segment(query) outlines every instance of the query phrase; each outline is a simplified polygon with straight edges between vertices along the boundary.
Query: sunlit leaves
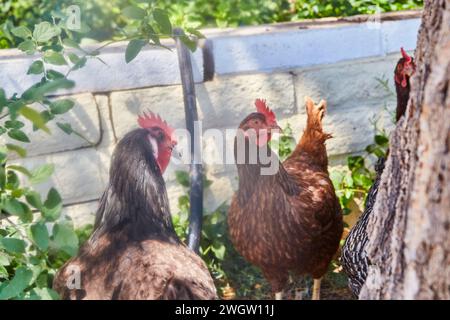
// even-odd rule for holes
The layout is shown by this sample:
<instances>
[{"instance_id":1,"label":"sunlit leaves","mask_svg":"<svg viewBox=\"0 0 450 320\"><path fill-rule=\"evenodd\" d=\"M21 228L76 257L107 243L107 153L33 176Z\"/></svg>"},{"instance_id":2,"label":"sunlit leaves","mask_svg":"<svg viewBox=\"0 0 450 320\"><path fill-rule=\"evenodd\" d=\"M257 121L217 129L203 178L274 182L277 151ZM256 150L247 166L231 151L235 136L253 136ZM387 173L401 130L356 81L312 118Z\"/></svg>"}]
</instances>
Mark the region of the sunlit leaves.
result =
<instances>
[{"instance_id":1,"label":"sunlit leaves","mask_svg":"<svg viewBox=\"0 0 450 320\"><path fill-rule=\"evenodd\" d=\"M52 164L44 164L31 171L31 176L29 180L30 184L38 184L46 180L53 174L54 170L54 165Z\"/></svg>"},{"instance_id":2,"label":"sunlit leaves","mask_svg":"<svg viewBox=\"0 0 450 320\"><path fill-rule=\"evenodd\" d=\"M30 55L34 53L36 49L35 43L31 40L25 40L18 45L18 49Z\"/></svg>"},{"instance_id":3,"label":"sunlit leaves","mask_svg":"<svg viewBox=\"0 0 450 320\"><path fill-rule=\"evenodd\" d=\"M50 129L46 126L46 122L43 118L39 112L34 109L27 106L23 106L19 111L21 115L32 122L34 126L46 132L46 133L50 133Z\"/></svg>"},{"instance_id":4,"label":"sunlit leaves","mask_svg":"<svg viewBox=\"0 0 450 320\"><path fill-rule=\"evenodd\" d=\"M20 38L25 39L31 37L32 33L31 32L27 27L23 26L19 26L11 29L11 33Z\"/></svg>"},{"instance_id":5,"label":"sunlit leaves","mask_svg":"<svg viewBox=\"0 0 450 320\"><path fill-rule=\"evenodd\" d=\"M53 25L48 22L45 21L35 25L33 33L33 38L38 42L46 42L53 38L54 37L60 34L61 30L56 26Z\"/></svg>"},{"instance_id":6,"label":"sunlit leaves","mask_svg":"<svg viewBox=\"0 0 450 320\"><path fill-rule=\"evenodd\" d=\"M10 151L12 151L19 155L21 158L26 157L27 153L25 149L17 145L13 144L6 144L7 149Z\"/></svg>"}]
</instances>

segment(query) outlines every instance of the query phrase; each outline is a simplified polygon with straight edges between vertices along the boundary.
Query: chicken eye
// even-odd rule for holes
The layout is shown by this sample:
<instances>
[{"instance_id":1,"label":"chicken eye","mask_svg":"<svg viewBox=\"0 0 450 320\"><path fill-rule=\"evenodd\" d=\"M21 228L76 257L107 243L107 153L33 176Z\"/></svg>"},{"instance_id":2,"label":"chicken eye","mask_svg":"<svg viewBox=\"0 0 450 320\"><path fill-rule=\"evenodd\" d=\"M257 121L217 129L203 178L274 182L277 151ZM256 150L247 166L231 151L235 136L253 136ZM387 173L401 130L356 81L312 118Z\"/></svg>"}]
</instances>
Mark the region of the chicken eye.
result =
<instances>
[{"instance_id":1,"label":"chicken eye","mask_svg":"<svg viewBox=\"0 0 450 320\"><path fill-rule=\"evenodd\" d=\"M259 124L259 120L254 120L254 124L257 125Z\"/></svg>"}]
</instances>

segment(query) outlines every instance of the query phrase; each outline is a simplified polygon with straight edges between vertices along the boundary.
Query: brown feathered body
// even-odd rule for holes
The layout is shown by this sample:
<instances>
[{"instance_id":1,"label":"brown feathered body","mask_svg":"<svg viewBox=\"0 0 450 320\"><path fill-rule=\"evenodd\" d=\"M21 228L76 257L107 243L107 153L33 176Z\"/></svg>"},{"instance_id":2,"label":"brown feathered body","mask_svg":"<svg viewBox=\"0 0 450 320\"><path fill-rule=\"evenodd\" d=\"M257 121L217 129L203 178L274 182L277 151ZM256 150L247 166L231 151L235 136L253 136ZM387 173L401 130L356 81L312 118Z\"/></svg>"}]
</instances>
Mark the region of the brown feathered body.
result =
<instances>
[{"instance_id":1,"label":"brown feathered body","mask_svg":"<svg viewBox=\"0 0 450 320\"><path fill-rule=\"evenodd\" d=\"M280 165L278 173L274 175L260 175L261 164L237 164L239 179L239 188L232 201L228 217L229 230L232 241L239 252L251 263L261 268L264 275L271 285L274 292L280 292L287 282L290 271L301 275L308 274L317 279L324 275L333 256L337 252L343 229L343 225L341 209L327 170L328 165L325 142L330 136L322 131L321 122L325 106L315 106L311 103L307 108L308 118L306 130L292 155Z\"/></svg>"},{"instance_id":2,"label":"brown feathered body","mask_svg":"<svg viewBox=\"0 0 450 320\"><path fill-rule=\"evenodd\" d=\"M65 299L213 299L217 298L214 283L204 262L181 242L175 232L171 221L165 184L152 152L152 146L147 137L148 133L145 129L137 129L127 134L118 144L112 158L109 184L100 201L93 233L87 242L82 247L78 255L67 262L59 271L55 277L54 288Z\"/></svg>"}]
</instances>

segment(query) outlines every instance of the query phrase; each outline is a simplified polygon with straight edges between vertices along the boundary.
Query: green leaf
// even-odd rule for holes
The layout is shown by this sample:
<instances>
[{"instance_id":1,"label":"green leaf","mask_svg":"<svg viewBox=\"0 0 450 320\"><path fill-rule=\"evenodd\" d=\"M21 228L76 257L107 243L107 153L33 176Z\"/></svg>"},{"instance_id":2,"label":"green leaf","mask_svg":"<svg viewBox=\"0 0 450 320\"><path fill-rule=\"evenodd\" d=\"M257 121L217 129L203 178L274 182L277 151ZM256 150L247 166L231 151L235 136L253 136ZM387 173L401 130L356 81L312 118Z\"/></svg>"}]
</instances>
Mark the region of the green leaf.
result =
<instances>
[{"instance_id":1,"label":"green leaf","mask_svg":"<svg viewBox=\"0 0 450 320\"><path fill-rule=\"evenodd\" d=\"M186 31L194 35L198 37L196 38L202 39L206 38L199 30L192 28L186 28Z\"/></svg>"},{"instance_id":2,"label":"green leaf","mask_svg":"<svg viewBox=\"0 0 450 320\"><path fill-rule=\"evenodd\" d=\"M386 157L386 155L385 151L384 151L380 148L376 148L373 153L379 158Z\"/></svg>"},{"instance_id":3,"label":"green leaf","mask_svg":"<svg viewBox=\"0 0 450 320\"><path fill-rule=\"evenodd\" d=\"M3 266L0 263L0 280L3 279L8 279L9 275L7 269ZM0 292L2 291L0 286Z\"/></svg>"},{"instance_id":4,"label":"green leaf","mask_svg":"<svg viewBox=\"0 0 450 320\"><path fill-rule=\"evenodd\" d=\"M72 48L76 48L78 49L80 48L79 44L75 41L69 38L64 38L63 40L63 44L68 47Z\"/></svg>"},{"instance_id":5,"label":"green leaf","mask_svg":"<svg viewBox=\"0 0 450 320\"><path fill-rule=\"evenodd\" d=\"M6 185L6 173L5 169L2 164L0 167L0 189L4 189Z\"/></svg>"},{"instance_id":6,"label":"green leaf","mask_svg":"<svg viewBox=\"0 0 450 320\"><path fill-rule=\"evenodd\" d=\"M21 166L15 165L9 165L8 168L8 170L13 170L22 173L28 177L31 177L31 172L26 168Z\"/></svg>"},{"instance_id":7,"label":"green leaf","mask_svg":"<svg viewBox=\"0 0 450 320\"><path fill-rule=\"evenodd\" d=\"M162 33L169 36L172 35L172 26L169 18L167 14L164 10L159 9L155 9L153 12L153 17L157 23L161 32Z\"/></svg>"},{"instance_id":8,"label":"green leaf","mask_svg":"<svg viewBox=\"0 0 450 320\"><path fill-rule=\"evenodd\" d=\"M24 253L25 251L26 244L23 240L15 238L2 238L0 241L2 245L8 252L13 253Z\"/></svg>"},{"instance_id":9,"label":"green leaf","mask_svg":"<svg viewBox=\"0 0 450 320\"><path fill-rule=\"evenodd\" d=\"M364 158L361 156L349 156L347 159L347 164L350 170L355 170L364 167L365 163Z\"/></svg>"},{"instance_id":10,"label":"green leaf","mask_svg":"<svg viewBox=\"0 0 450 320\"><path fill-rule=\"evenodd\" d=\"M47 250L49 243L49 234L46 226L42 223L36 223L30 227L32 237L34 241L39 248L40 249L44 251Z\"/></svg>"},{"instance_id":11,"label":"green leaf","mask_svg":"<svg viewBox=\"0 0 450 320\"><path fill-rule=\"evenodd\" d=\"M4 108L2 107L6 106L7 102L6 94L3 88L0 88L0 108Z\"/></svg>"},{"instance_id":12,"label":"green leaf","mask_svg":"<svg viewBox=\"0 0 450 320\"><path fill-rule=\"evenodd\" d=\"M67 63L64 57L61 53L53 51L47 51L44 55L44 61L51 64L56 65L67 65Z\"/></svg>"},{"instance_id":13,"label":"green leaf","mask_svg":"<svg viewBox=\"0 0 450 320\"><path fill-rule=\"evenodd\" d=\"M180 38L181 42L192 52L196 52L195 51L197 47L197 43L194 40L190 39L187 35L181 35Z\"/></svg>"},{"instance_id":14,"label":"green leaf","mask_svg":"<svg viewBox=\"0 0 450 320\"><path fill-rule=\"evenodd\" d=\"M57 71L50 69L51 70L47 70L46 75L49 80L52 80L65 78L64 74L61 73Z\"/></svg>"},{"instance_id":15,"label":"green leaf","mask_svg":"<svg viewBox=\"0 0 450 320\"><path fill-rule=\"evenodd\" d=\"M217 247L213 245L211 248L215 255L219 260L223 260L225 255L225 251L226 251L225 245L221 244Z\"/></svg>"},{"instance_id":16,"label":"green leaf","mask_svg":"<svg viewBox=\"0 0 450 320\"><path fill-rule=\"evenodd\" d=\"M352 188L353 186L353 179L351 175L349 174L347 174L344 178L344 182L346 186Z\"/></svg>"},{"instance_id":17,"label":"green leaf","mask_svg":"<svg viewBox=\"0 0 450 320\"><path fill-rule=\"evenodd\" d=\"M7 149L16 153L21 157L26 157L27 153L25 149L17 145L11 144L6 144Z\"/></svg>"},{"instance_id":18,"label":"green leaf","mask_svg":"<svg viewBox=\"0 0 450 320\"><path fill-rule=\"evenodd\" d=\"M10 129L12 130L8 131L8 136L12 138L13 139L23 142L25 142L29 143L30 141L28 137L24 132L19 129Z\"/></svg>"},{"instance_id":19,"label":"green leaf","mask_svg":"<svg viewBox=\"0 0 450 320\"><path fill-rule=\"evenodd\" d=\"M87 58L85 57L83 57L79 59L74 65L71 69L73 70L77 70L85 66L86 62L87 62Z\"/></svg>"},{"instance_id":20,"label":"green leaf","mask_svg":"<svg viewBox=\"0 0 450 320\"><path fill-rule=\"evenodd\" d=\"M70 255L73 256L77 253L78 248L78 244L79 244L77 235L71 227L65 224L55 223L53 230L53 239L57 247Z\"/></svg>"},{"instance_id":21,"label":"green leaf","mask_svg":"<svg viewBox=\"0 0 450 320\"><path fill-rule=\"evenodd\" d=\"M73 88L75 84L73 81L65 79L58 79L46 82L39 86L33 86L28 89L22 94L22 98L28 101L39 101L43 99L44 95L51 93L59 89L68 89Z\"/></svg>"},{"instance_id":22,"label":"green leaf","mask_svg":"<svg viewBox=\"0 0 450 320\"><path fill-rule=\"evenodd\" d=\"M56 189L52 188L51 188L48 193L46 201L44 203L44 207L42 211L43 214L47 221L54 221L59 218L63 206L61 197L60 196Z\"/></svg>"},{"instance_id":23,"label":"green leaf","mask_svg":"<svg viewBox=\"0 0 450 320\"><path fill-rule=\"evenodd\" d=\"M49 134L50 134L50 129L46 126L46 122L39 112L27 106L25 106L21 108L20 112L23 116L29 120L38 128L44 131Z\"/></svg>"},{"instance_id":24,"label":"green leaf","mask_svg":"<svg viewBox=\"0 0 450 320\"><path fill-rule=\"evenodd\" d=\"M0 293L0 300L10 299L15 297L22 293L24 289L26 289L30 283L33 275L32 271L28 270L26 267L22 267L17 268L14 277L7 286L2 289Z\"/></svg>"},{"instance_id":25,"label":"green leaf","mask_svg":"<svg viewBox=\"0 0 450 320\"><path fill-rule=\"evenodd\" d=\"M161 45L159 37L156 33L156 32L150 24L146 24L148 25L145 25L144 30L145 34L152 40L154 44L159 45Z\"/></svg>"},{"instance_id":26,"label":"green leaf","mask_svg":"<svg viewBox=\"0 0 450 320\"><path fill-rule=\"evenodd\" d=\"M34 53L36 49L35 44L32 40L25 40L18 45L18 49L30 55Z\"/></svg>"},{"instance_id":27,"label":"green leaf","mask_svg":"<svg viewBox=\"0 0 450 320\"><path fill-rule=\"evenodd\" d=\"M70 124L69 123L65 123L57 122L56 125L63 131L67 134L69 135L73 133L73 130Z\"/></svg>"},{"instance_id":28,"label":"green leaf","mask_svg":"<svg viewBox=\"0 0 450 320\"><path fill-rule=\"evenodd\" d=\"M19 179L17 175L14 171L8 170L7 173L7 184L5 187L6 189L13 190L19 188Z\"/></svg>"},{"instance_id":29,"label":"green leaf","mask_svg":"<svg viewBox=\"0 0 450 320\"><path fill-rule=\"evenodd\" d=\"M35 208L39 210L42 210L43 205L41 199L41 197L39 193L35 191L29 191L26 195L26 199L29 204Z\"/></svg>"},{"instance_id":30,"label":"green leaf","mask_svg":"<svg viewBox=\"0 0 450 320\"><path fill-rule=\"evenodd\" d=\"M365 151L368 153L373 153L376 148L377 148L376 144L371 144L367 146L366 145Z\"/></svg>"},{"instance_id":31,"label":"green leaf","mask_svg":"<svg viewBox=\"0 0 450 320\"><path fill-rule=\"evenodd\" d=\"M377 135L376 134L375 139L376 144L377 144L384 147L388 146L389 140L386 136L382 135Z\"/></svg>"},{"instance_id":32,"label":"green leaf","mask_svg":"<svg viewBox=\"0 0 450 320\"><path fill-rule=\"evenodd\" d=\"M6 120L4 126L5 124L5 128L12 129L19 129L23 127L24 127L24 123L20 121L16 120Z\"/></svg>"},{"instance_id":33,"label":"green leaf","mask_svg":"<svg viewBox=\"0 0 450 320\"><path fill-rule=\"evenodd\" d=\"M128 63L132 61L139 53L144 46L148 43L144 40L140 39L132 39L128 44L126 49L125 56L126 63Z\"/></svg>"},{"instance_id":34,"label":"green leaf","mask_svg":"<svg viewBox=\"0 0 450 320\"><path fill-rule=\"evenodd\" d=\"M127 6L129 7L125 7L122 11L122 14L126 17L130 19L140 20L144 18L146 16L146 12L145 10L140 8L141 7L133 6Z\"/></svg>"},{"instance_id":35,"label":"green leaf","mask_svg":"<svg viewBox=\"0 0 450 320\"><path fill-rule=\"evenodd\" d=\"M189 187L190 185L189 173L185 171L176 171L175 173L176 177L176 181L181 185L184 187Z\"/></svg>"},{"instance_id":36,"label":"green leaf","mask_svg":"<svg viewBox=\"0 0 450 320\"><path fill-rule=\"evenodd\" d=\"M10 214L20 216L24 214L25 212L20 202L14 198L9 198L4 201L3 209Z\"/></svg>"},{"instance_id":37,"label":"green leaf","mask_svg":"<svg viewBox=\"0 0 450 320\"><path fill-rule=\"evenodd\" d=\"M369 189L373 182L373 180L367 175L360 173L354 173L352 176L355 184L367 190Z\"/></svg>"},{"instance_id":38,"label":"green leaf","mask_svg":"<svg viewBox=\"0 0 450 320\"><path fill-rule=\"evenodd\" d=\"M78 57L79 56L73 53L69 53L68 56L69 60L74 64L75 64L81 59Z\"/></svg>"},{"instance_id":39,"label":"green leaf","mask_svg":"<svg viewBox=\"0 0 450 320\"><path fill-rule=\"evenodd\" d=\"M40 60L36 60L38 61L34 61L30 66L27 72L27 74L40 74L44 72L44 66L42 61Z\"/></svg>"},{"instance_id":40,"label":"green leaf","mask_svg":"<svg viewBox=\"0 0 450 320\"><path fill-rule=\"evenodd\" d=\"M10 260L9 256L4 253L0 252L0 266L7 266L9 265L11 260Z\"/></svg>"},{"instance_id":41,"label":"green leaf","mask_svg":"<svg viewBox=\"0 0 450 320\"><path fill-rule=\"evenodd\" d=\"M61 30L57 27L52 25L48 22L45 21L35 25L33 33L33 37L36 41L41 42L45 42L60 34Z\"/></svg>"},{"instance_id":42,"label":"green leaf","mask_svg":"<svg viewBox=\"0 0 450 320\"><path fill-rule=\"evenodd\" d=\"M37 297L41 300L59 300L60 298L57 292L49 288L43 287L45 288L34 288L33 290Z\"/></svg>"},{"instance_id":43,"label":"green leaf","mask_svg":"<svg viewBox=\"0 0 450 320\"><path fill-rule=\"evenodd\" d=\"M51 112L56 115L57 114L63 114L67 112L71 109L72 109L74 105L74 101L72 100L67 99L63 99L51 103L50 108Z\"/></svg>"},{"instance_id":44,"label":"green leaf","mask_svg":"<svg viewBox=\"0 0 450 320\"><path fill-rule=\"evenodd\" d=\"M31 37L32 33L31 32L27 27L23 26L19 26L12 29L11 30L12 33L16 36L20 38L26 39L27 38Z\"/></svg>"},{"instance_id":45,"label":"green leaf","mask_svg":"<svg viewBox=\"0 0 450 320\"><path fill-rule=\"evenodd\" d=\"M32 174L31 179L30 177L29 181L31 184L38 184L46 180L53 174L54 170L54 165L52 164L45 164L35 169L31 172Z\"/></svg>"}]
</instances>

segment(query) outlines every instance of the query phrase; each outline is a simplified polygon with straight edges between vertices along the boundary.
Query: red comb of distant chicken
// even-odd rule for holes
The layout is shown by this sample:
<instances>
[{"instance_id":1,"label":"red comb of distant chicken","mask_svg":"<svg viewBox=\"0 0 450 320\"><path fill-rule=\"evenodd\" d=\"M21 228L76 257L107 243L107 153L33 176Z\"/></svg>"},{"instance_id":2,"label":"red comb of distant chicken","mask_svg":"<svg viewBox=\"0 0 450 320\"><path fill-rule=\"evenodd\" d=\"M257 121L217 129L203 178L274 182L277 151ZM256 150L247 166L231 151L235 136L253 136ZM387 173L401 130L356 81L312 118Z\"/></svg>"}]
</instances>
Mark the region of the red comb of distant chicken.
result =
<instances>
[{"instance_id":1,"label":"red comb of distant chicken","mask_svg":"<svg viewBox=\"0 0 450 320\"><path fill-rule=\"evenodd\" d=\"M255 101L255 105L258 113L260 113L264 115L268 124L272 124L276 123L276 117L273 111L269 109L267 105L266 106L266 101L262 99L256 99Z\"/></svg>"},{"instance_id":2,"label":"red comb of distant chicken","mask_svg":"<svg viewBox=\"0 0 450 320\"><path fill-rule=\"evenodd\" d=\"M171 136L174 131L174 129L169 126L166 121L163 120L159 115L149 111L145 112L144 111L142 115L138 117L138 122L139 126L145 129L145 128L158 127L165 131L168 136L171 137Z\"/></svg>"},{"instance_id":3,"label":"red comb of distant chicken","mask_svg":"<svg viewBox=\"0 0 450 320\"><path fill-rule=\"evenodd\" d=\"M412 59L406 52L403 48L402 46L401 49L401 53L403 57L404 58L405 58L407 62L411 62Z\"/></svg>"}]
</instances>

